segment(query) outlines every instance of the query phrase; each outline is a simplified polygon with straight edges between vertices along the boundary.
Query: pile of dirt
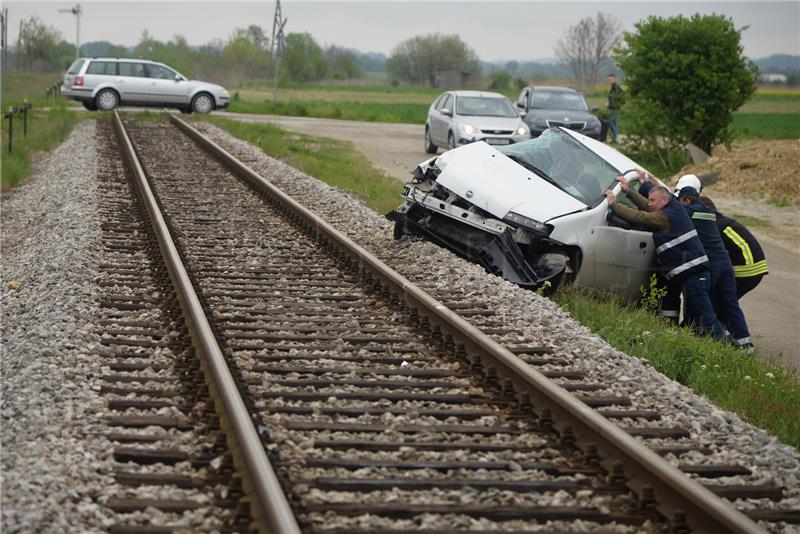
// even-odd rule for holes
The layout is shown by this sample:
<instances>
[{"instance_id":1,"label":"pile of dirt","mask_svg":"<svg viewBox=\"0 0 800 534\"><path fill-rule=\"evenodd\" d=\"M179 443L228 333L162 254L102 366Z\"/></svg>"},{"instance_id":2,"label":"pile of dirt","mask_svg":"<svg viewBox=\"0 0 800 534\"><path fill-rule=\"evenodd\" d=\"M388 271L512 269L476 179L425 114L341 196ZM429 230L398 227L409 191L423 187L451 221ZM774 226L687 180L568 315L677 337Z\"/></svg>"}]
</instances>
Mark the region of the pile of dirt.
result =
<instances>
[{"instance_id":1,"label":"pile of dirt","mask_svg":"<svg viewBox=\"0 0 800 534\"><path fill-rule=\"evenodd\" d=\"M780 206L792 205L800 208L800 181L797 176L800 159L800 140L775 140L771 141L752 141L743 143L729 151L723 146L715 147L709 159L703 163L687 165L671 180L671 184L675 184L681 175L691 173L700 176L720 172L717 182L710 184L709 191L717 192L739 197L752 198L761 198L772 204Z\"/></svg>"}]
</instances>

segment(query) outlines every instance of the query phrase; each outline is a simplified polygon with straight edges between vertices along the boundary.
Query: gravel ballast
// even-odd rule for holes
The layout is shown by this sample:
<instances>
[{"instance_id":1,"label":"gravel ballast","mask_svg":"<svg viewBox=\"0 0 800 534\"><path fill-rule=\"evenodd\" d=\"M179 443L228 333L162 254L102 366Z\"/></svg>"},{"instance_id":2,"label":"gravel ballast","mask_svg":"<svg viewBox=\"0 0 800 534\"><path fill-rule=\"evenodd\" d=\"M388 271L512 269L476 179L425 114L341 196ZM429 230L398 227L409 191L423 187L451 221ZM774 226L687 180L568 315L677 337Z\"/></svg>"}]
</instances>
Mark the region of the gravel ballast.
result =
<instances>
[{"instance_id":1,"label":"gravel ballast","mask_svg":"<svg viewBox=\"0 0 800 534\"><path fill-rule=\"evenodd\" d=\"M95 146L95 121L82 121L64 144L38 162L31 177L2 200L2 396L3 531L12 532L100 531L107 528L100 505L92 499L113 482L111 450L101 436L104 425L100 419L106 400L97 393L101 362L88 355L99 341L92 321L96 318L96 285L100 229L96 219ZM501 317L578 369L584 369L613 393L631 397L638 409L651 409L666 414L662 424L686 428L694 441L709 447L713 453L692 460L712 464L731 463L753 469L753 476L728 478L719 482L773 484L786 488L782 508L800 509L800 453L650 368L647 363L617 351L574 320L551 301L502 280L430 243L411 239L393 241L391 223L350 196L292 168L215 127L203 124L202 128L210 137L366 248L386 260L414 282L434 282L442 289L477 295ZM686 460L667 457L674 465Z\"/></svg>"}]
</instances>

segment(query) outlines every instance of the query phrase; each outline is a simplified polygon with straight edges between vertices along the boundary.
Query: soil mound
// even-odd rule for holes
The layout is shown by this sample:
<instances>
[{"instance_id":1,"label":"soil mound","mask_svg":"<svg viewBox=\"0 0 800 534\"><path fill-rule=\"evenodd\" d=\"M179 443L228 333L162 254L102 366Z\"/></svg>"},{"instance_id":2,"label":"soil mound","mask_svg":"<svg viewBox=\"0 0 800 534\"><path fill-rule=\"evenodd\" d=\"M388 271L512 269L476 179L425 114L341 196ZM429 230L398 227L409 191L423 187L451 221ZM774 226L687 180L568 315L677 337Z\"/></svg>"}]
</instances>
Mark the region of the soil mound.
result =
<instances>
[{"instance_id":1,"label":"soil mound","mask_svg":"<svg viewBox=\"0 0 800 534\"><path fill-rule=\"evenodd\" d=\"M759 197L774 205L800 207L800 181L797 176L800 165L800 140L778 140L766 141L761 140L745 142L729 151L723 146L715 147L710 158L703 163L687 165L671 180L671 184L675 184L681 175L691 173L699 176L712 173L719 172L719 179L709 188L716 192L744 198Z\"/></svg>"}]
</instances>

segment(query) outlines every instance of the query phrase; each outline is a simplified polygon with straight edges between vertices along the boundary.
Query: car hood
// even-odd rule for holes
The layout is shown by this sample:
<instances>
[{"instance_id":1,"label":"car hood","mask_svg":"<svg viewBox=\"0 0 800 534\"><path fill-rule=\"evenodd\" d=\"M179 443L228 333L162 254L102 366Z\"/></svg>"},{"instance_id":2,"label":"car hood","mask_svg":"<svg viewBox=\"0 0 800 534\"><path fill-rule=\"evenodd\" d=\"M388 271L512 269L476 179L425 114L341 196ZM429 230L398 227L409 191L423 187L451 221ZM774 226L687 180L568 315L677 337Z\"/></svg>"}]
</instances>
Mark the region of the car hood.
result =
<instances>
[{"instance_id":1,"label":"car hood","mask_svg":"<svg viewBox=\"0 0 800 534\"><path fill-rule=\"evenodd\" d=\"M529 110L528 115L529 120L536 119L541 121L548 120L562 122L579 122L584 121L588 122L594 115L587 111L552 110L550 109L538 109L534 108Z\"/></svg>"},{"instance_id":2,"label":"car hood","mask_svg":"<svg viewBox=\"0 0 800 534\"><path fill-rule=\"evenodd\" d=\"M219 92L225 91L224 87L219 85L203 81L197 80L189 80L189 84L194 88L198 88L203 89L210 91Z\"/></svg>"},{"instance_id":3,"label":"car hood","mask_svg":"<svg viewBox=\"0 0 800 534\"><path fill-rule=\"evenodd\" d=\"M449 151L437 158L436 165L441 171L436 181L443 186L499 219L503 218L511 211L540 222L546 222L553 218L584 209L586 205L532 172L526 169L495 149L483 142L476 142Z\"/></svg>"},{"instance_id":4,"label":"car hood","mask_svg":"<svg viewBox=\"0 0 800 534\"><path fill-rule=\"evenodd\" d=\"M473 116L465 115L467 116L458 116L457 119L460 124L472 125L480 130L505 130L505 131L517 129L521 124L521 117L509 117L511 118L501 117Z\"/></svg>"}]
</instances>

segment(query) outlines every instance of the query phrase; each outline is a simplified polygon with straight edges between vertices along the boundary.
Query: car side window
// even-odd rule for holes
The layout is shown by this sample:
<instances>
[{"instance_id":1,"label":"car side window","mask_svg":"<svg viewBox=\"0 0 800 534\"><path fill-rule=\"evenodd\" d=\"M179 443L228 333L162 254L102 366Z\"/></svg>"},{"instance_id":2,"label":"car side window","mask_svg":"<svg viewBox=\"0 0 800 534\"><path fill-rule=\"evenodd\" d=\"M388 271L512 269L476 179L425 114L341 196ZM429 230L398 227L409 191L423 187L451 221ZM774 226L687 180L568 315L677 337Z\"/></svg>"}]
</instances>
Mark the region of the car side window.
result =
<instances>
[{"instance_id":1,"label":"car side window","mask_svg":"<svg viewBox=\"0 0 800 534\"><path fill-rule=\"evenodd\" d=\"M158 65L150 64L146 65L149 78L164 79L171 80L175 78L176 73L165 67Z\"/></svg>"},{"instance_id":2,"label":"car side window","mask_svg":"<svg viewBox=\"0 0 800 534\"><path fill-rule=\"evenodd\" d=\"M86 74L103 75L116 75L116 62L98 61L92 61L89 65L86 70Z\"/></svg>"},{"instance_id":3,"label":"car side window","mask_svg":"<svg viewBox=\"0 0 800 534\"><path fill-rule=\"evenodd\" d=\"M448 94L444 100L441 107L440 106L440 110L445 109L453 110L453 96L449 94Z\"/></svg>"},{"instance_id":4,"label":"car side window","mask_svg":"<svg viewBox=\"0 0 800 534\"><path fill-rule=\"evenodd\" d=\"M527 89L522 91L518 98L517 102L517 106L523 108L527 108L528 91Z\"/></svg>"},{"instance_id":5,"label":"car side window","mask_svg":"<svg viewBox=\"0 0 800 534\"><path fill-rule=\"evenodd\" d=\"M123 62L119 64L119 75L123 76L136 77L146 77L146 72L145 65L142 63Z\"/></svg>"},{"instance_id":6,"label":"car side window","mask_svg":"<svg viewBox=\"0 0 800 534\"><path fill-rule=\"evenodd\" d=\"M435 104L434 108L437 110L441 110L447 95L448 94L444 93L438 97Z\"/></svg>"}]
</instances>

